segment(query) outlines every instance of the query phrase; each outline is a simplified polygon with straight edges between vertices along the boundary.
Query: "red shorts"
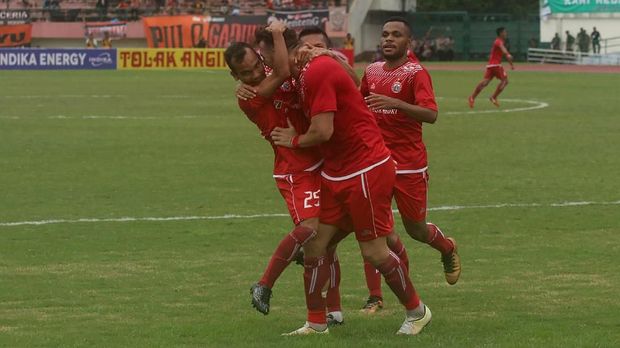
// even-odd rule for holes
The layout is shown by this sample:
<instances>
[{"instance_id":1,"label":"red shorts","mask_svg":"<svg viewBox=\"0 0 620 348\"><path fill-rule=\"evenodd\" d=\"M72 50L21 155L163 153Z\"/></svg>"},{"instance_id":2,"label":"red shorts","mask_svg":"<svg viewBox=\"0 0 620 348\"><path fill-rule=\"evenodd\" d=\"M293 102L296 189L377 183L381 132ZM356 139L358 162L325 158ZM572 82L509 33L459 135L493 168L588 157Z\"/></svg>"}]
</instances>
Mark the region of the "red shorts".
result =
<instances>
[{"instance_id":1,"label":"red shorts","mask_svg":"<svg viewBox=\"0 0 620 348\"><path fill-rule=\"evenodd\" d=\"M427 171L419 173L403 174L397 174L394 192L395 198L399 212L403 218L405 218L414 222L424 221L426 218L427 209L428 175Z\"/></svg>"},{"instance_id":2,"label":"red shorts","mask_svg":"<svg viewBox=\"0 0 620 348\"><path fill-rule=\"evenodd\" d=\"M304 172L295 174L274 176L278 188L287 205L290 215L295 225L307 219L319 217L320 211L320 200L321 178L319 170L309 172Z\"/></svg>"},{"instance_id":3,"label":"red shorts","mask_svg":"<svg viewBox=\"0 0 620 348\"><path fill-rule=\"evenodd\" d=\"M487 67L484 75L484 79L488 79L489 80L495 77L500 80L503 80L507 78L507 74L502 66L494 66L490 67Z\"/></svg>"},{"instance_id":4,"label":"red shorts","mask_svg":"<svg viewBox=\"0 0 620 348\"><path fill-rule=\"evenodd\" d=\"M345 231L355 231L357 241L367 241L388 235L392 232L394 223L391 207L391 203L395 181L395 163L390 159L384 163L366 172L341 181L335 181L322 178L321 195L321 208L320 221L325 224L334 225Z\"/></svg>"}]
</instances>

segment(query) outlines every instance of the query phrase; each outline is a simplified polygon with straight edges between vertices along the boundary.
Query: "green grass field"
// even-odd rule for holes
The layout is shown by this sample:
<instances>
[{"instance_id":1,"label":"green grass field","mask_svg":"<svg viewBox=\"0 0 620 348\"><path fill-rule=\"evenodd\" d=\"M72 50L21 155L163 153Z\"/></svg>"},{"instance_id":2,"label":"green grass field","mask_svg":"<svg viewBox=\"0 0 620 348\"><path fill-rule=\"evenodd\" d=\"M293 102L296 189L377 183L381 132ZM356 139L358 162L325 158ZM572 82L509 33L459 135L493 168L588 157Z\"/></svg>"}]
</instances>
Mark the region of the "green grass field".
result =
<instances>
[{"instance_id":1,"label":"green grass field","mask_svg":"<svg viewBox=\"0 0 620 348\"><path fill-rule=\"evenodd\" d=\"M617 261L620 247L620 105L617 98L619 75L510 72L511 83L502 97L506 99L499 111L535 107L539 109L467 114L466 99L483 72L432 72L441 110L438 123L424 129L431 165L430 219L459 241L464 270L457 286L447 286L437 252L406 237L400 222L396 228L404 237L413 264L411 276L423 299L434 312L433 322L420 336L408 338L394 336L403 319L401 307L385 285L386 307L377 317L365 317L358 312L366 297L361 258L353 237L344 241L339 249L343 270L342 291L346 325L333 329L328 337L282 338L279 334L298 328L306 318L300 266L291 266L275 286L271 314L265 317L251 308L248 288L258 279L276 243L291 228L290 218L279 216L207 219L226 215L287 214L271 176L272 150L237 108L233 95L234 83L226 72L0 72L0 347L363 347L386 346L446 347L620 347L620 270ZM201 216L196 220L117 221L119 217L156 218ZM492 111L487 99L495 83L480 96L476 111ZM69 221L36 225L19 223L60 219ZM578 205L565 202L591 202Z\"/></svg>"}]
</instances>

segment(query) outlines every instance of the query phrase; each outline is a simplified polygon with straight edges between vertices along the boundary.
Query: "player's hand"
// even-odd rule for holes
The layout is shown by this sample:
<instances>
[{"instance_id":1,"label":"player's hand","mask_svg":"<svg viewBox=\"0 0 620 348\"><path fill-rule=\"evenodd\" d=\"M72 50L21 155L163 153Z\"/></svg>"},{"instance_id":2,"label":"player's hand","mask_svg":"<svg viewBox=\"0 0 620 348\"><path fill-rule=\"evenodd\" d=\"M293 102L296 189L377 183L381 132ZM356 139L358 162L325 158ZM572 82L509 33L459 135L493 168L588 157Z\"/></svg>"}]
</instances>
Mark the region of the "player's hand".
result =
<instances>
[{"instance_id":1,"label":"player's hand","mask_svg":"<svg viewBox=\"0 0 620 348\"><path fill-rule=\"evenodd\" d=\"M237 98L238 98L245 101L245 100L249 100L254 98L257 94L257 90L251 86L242 83L237 86L236 90L236 94Z\"/></svg>"},{"instance_id":2,"label":"player's hand","mask_svg":"<svg viewBox=\"0 0 620 348\"><path fill-rule=\"evenodd\" d=\"M268 31L274 33L272 32L277 32L282 33L287 29L286 24L284 21L278 20L273 20L266 29Z\"/></svg>"},{"instance_id":3,"label":"player's hand","mask_svg":"<svg viewBox=\"0 0 620 348\"><path fill-rule=\"evenodd\" d=\"M401 100L383 95L379 94L371 93L369 96L365 97L365 100L370 109L398 109L400 106Z\"/></svg>"},{"instance_id":4,"label":"player's hand","mask_svg":"<svg viewBox=\"0 0 620 348\"><path fill-rule=\"evenodd\" d=\"M288 118L287 117L288 128L277 127L272 131L270 135L274 144L280 146L291 148L293 148L292 140L297 134L296 130Z\"/></svg>"}]
</instances>

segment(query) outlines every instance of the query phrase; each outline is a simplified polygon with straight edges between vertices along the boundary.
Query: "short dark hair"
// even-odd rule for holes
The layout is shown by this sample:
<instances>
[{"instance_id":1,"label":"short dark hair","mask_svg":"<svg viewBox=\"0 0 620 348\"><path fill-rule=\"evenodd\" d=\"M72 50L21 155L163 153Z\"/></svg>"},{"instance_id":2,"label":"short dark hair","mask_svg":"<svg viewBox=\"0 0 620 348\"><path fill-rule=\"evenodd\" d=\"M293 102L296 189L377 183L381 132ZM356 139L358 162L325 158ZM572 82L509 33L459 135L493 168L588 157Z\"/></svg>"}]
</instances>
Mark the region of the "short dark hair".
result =
<instances>
[{"instance_id":1,"label":"short dark hair","mask_svg":"<svg viewBox=\"0 0 620 348\"><path fill-rule=\"evenodd\" d=\"M499 27L496 29L496 33L498 37L505 29L505 27Z\"/></svg>"},{"instance_id":2,"label":"short dark hair","mask_svg":"<svg viewBox=\"0 0 620 348\"><path fill-rule=\"evenodd\" d=\"M393 16L384 21L383 25L390 22L398 22L403 23L408 30L409 32L409 36L413 35L412 34L412 29L410 25L407 20L403 17L397 16Z\"/></svg>"},{"instance_id":3,"label":"short dark hair","mask_svg":"<svg viewBox=\"0 0 620 348\"><path fill-rule=\"evenodd\" d=\"M256 31L255 36L255 43L258 44L263 41L265 45L269 47L274 47L274 43L272 33L268 31L265 27L264 27ZM293 29L287 28L283 33L284 38L287 49L295 48L298 44L298 40L296 32Z\"/></svg>"},{"instance_id":4,"label":"short dark hair","mask_svg":"<svg viewBox=\"0 0 620 348\"><path fill-rule=\"evenodd\" d=\"M234 42L224 51L224 56L226 63L231 70L233 71L237 70L233 66L233 64L238 64L242 62L245 57L246 53L246 48L253 50L252 46L247 43L243 42Z\"/></svg>"},{"instance_id":5,"label":"short dark hair","mask_svg":"<svg viewBox=\"0 0 620 348\"><path fill-rule=\"evenodd\" d=\"M324 30L317 26L313 26L303 29L299 34L299 39L300 41L302 37L309 35L319 34L323 36L327 45L328 49L332 47L332 43L326 32Z\"/></svg>"}]
</instances>

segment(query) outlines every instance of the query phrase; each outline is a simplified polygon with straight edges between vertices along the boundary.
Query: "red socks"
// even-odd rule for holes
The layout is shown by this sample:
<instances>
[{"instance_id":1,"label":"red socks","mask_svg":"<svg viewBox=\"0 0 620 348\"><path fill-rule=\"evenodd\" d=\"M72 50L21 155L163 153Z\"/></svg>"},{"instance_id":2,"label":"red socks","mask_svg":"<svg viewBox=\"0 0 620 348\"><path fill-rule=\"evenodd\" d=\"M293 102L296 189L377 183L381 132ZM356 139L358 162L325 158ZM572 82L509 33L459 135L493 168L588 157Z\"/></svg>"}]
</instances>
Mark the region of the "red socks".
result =
<instances>
[{"instance_id":1,"label":"red socks","mask_svg":"<svg viewBox=\"0 0 620 348\"><path fill-rule=\"evenodd\" d=\"M259 283L271 289L278 278L284 270L287 267L298 252L301 246L316 233L313 229L299 225L282 239L274 252L262 277L259 281Z\"/></svg>"},{"instance_id":2,"label":"red socks","mask_svg":"<svg viewBox=\"0 0 620 348\"><path fill-rule=\"evenodd\" d=\"M326 312L325 299L323 298L322 291L323 287L329 279L331 274L330 269L330 264L325 256L322 256L317 258L312 258L306 257L304 260L304 283L306 302L308 313L307 321L312 323L321 324L326 324Z\"/></svg>"},{"instance_id":3,"label":"red socks","mask_svg":"<svg viewBox=\"0 0 620 348\"><path fill-rule=\"evenodd\" d=\"M432 223L427 223L428 233L429 233L427 238L428 244L438 251L443 255L453 252L454 246L452 242L446 239L446 238L442 232L437 226Z\"/></svg>"},{"instance_id":4,"label":"red socks","mask_svg":"<svg viewBox=\"0 0 620 348\"><path fill-rule=\"evenodd\" d=\"M364 269L366 281L370 296L382 297L381 282L381 273L374 268L370 263L364 261ZM392 243L389 247L400 259L405 266L408 271L409 265L408 255L404 245L401 240L397 235L396 237L396 241ZM389 240L387 244L390 244Z\"/></svg>"},{"instance_id":5,"label":"red socks","mask_svg":"<svg viewBox=\"0 0 620 348\"><path fill-rule=\"evenodd\" d=\"M327 292L326 301L327 311L332 312L341 311L341 302L339 288L341 276L340 273L340 266L339 262L338 257L335 250L328 252L327 259L329 263L330 270L329 287Z\"/></svg>"},{"instance_id":6,"label":"red socks","mask_svg":"<svg viewBox=\"0 0 620 348\"><path fill-rule=\"evenodd\" d=\"M389 258L381 264L377 266L377 268L385 278L386 282L407 310L412 310L418 307L420 303L419 298L408 275L408 271L403 262L392 252L390 252Z\"/></svg>"}]
</instances>

